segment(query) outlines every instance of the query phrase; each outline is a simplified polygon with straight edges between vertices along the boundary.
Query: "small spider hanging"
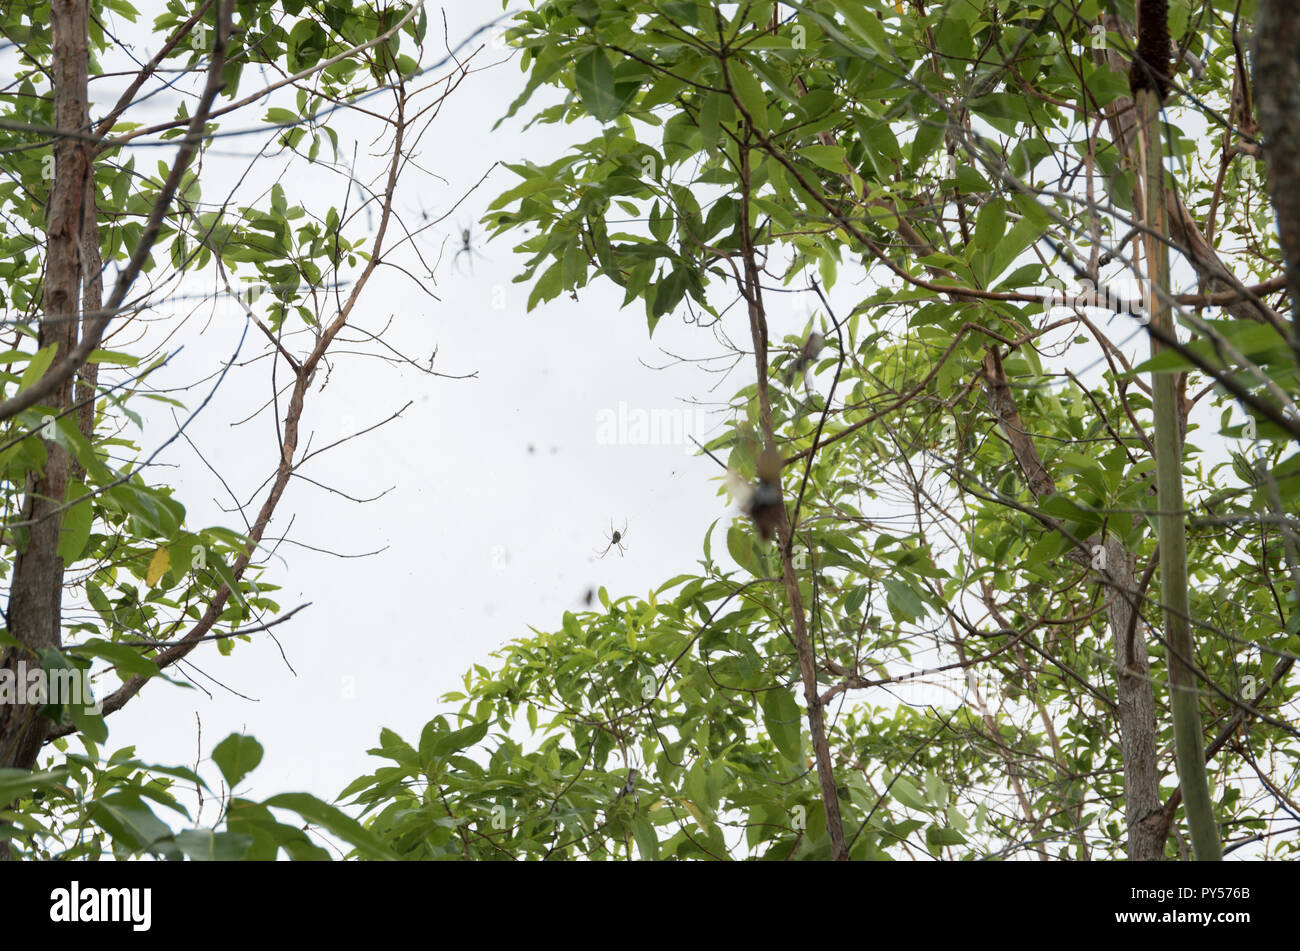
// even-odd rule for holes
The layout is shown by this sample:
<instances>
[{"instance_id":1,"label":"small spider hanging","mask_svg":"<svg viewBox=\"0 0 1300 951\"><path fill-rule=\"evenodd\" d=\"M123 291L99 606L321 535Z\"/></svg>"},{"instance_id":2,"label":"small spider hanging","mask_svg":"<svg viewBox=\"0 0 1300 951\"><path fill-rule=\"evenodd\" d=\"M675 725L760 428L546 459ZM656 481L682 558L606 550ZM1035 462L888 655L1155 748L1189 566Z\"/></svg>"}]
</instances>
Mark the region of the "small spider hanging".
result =
<instances>
[{"instance_id":1,"label":"small spider hanging","mask_svg":"<svg viewBox=\"0 0 1300 951\"><path fill-rule=\"evenodd\" d=\"M609 543L604 550L597 553L599 557L603 558L612 548L617 548L621 558L626 550L625 544L625 540L627 533L627 523L626 519L622 530L615 530L611 518L610 527L610 532L607 537Z\"/></svg>"},{"instance_id":2,"label":"small spider hanging","mask_svg":"<svg viewBox=\"0 0 1300 951\"><path fill-rule=\"evenodd\" d=\"M473 245L473 234L469 227L461 228L460 237L461 245L453 256L452 267L453 271L459 272L459 262L462 255L468 255L469 274L473 274L473 265L474 257L484 257Z\"/></svg>"}]
</instances>

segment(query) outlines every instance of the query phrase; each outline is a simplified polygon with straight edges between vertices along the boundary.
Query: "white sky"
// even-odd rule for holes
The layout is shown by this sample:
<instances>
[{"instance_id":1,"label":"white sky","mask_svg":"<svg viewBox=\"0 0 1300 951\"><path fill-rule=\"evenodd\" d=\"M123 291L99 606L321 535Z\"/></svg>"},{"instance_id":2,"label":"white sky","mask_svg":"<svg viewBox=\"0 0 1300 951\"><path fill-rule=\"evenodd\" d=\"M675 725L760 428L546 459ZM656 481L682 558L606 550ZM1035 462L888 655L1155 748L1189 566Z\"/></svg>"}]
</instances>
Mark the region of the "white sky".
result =
<instances>
[{"instance_id":1,"label":"white sky","mask_svg":"<svg viewBox=\"0 0 1300 951\"><path fill-rule=\"evenodd\" d=\"M689 455L689 445L610 444L598 436L598 414L677 413L693 432L701 413L681 398L725 399L749 377L732 375L711 395L715 379L690 365L656 370L671 361L658 348L693 357L723 353L710 332L666 316L650 341L639 301L620 313L622 291L605 281L525 314L528 286L510 284L523 265L505 241L474 240L482 256L450 266L461 228L476 220L495 196L519 180L501 167L441 226L425 234L425 253L448 241L432 301L395 269L377 273L357 312L360 325L377 333L392 318L385 340L423 364L437 345L437 371L449 374L479 373L477 379L453 382L358 356L340 358L324 391L320 372L303 422L313 448L375 423L414 400L402 418L311 461L302 474L359 498L394 489L378 501L360 506L300 480L292 481L267 537L280 535L294 516L291 539L346 554L386 549L373 557L342 559L285 544L272 574L285 609L310 600L313 606L274 630L297 676L265 635L221 658L211 645L190 656L230 691L199 678L211 695L155 683L110 720L110 749L134 743L145 762L194 764L201 717L203 757L232 730L254 734L266 747L266 758L240 791L257 798L302 789L331 800L351 779L381 764L365 754L385 725L414 743L444 692L458 688L464 671L513 638L558 627L563 610L578 610L589 585L641 596L675 574L694 568L708 523L729 511L717 494L715 463ZM413 216L446 210L498 160L548 162L585 134L573 127L520 129L534 109L490 132L523 84L514 61L473 75L450 97L420 147L420 163L447 183L412 172L397 204ZM266 361L233 372L187 433L243 500L272 470L278 452L268 416L232 429L271 394ZM158 387L182 387L210 376L234 350L244 322L227 306L211 321L199 314L176 339L187 348L153 379ZM219 482L182 439L162 454L151 479L175 483L191 524L242 526ZM222 201L239 174L267 136L249 136L221 145L203 168L204 202ZM305 171L301 161L282 182L291 205L300 202L321 213L344 198L339 178ZM446 5L453 44L497 11L463 1ZM363 157L374 130L341 115L331 122L347 152L358 136ZM245 180L236 202L252 203L281 170L274 160ZM605 546L610 523L627 528L626 554L594 555ZM155 412L141 446L148 452L171 432ZM193 410L212 385L207 381L179 397ZM732 333L748 339L744 314L737 309L727 319ZM147 169L173 151L147 149L137 163ZM243 356L260 352L264 341L252 331ZM227 128L255 126L261 107ZM150 56L159 41L145 38L134 54ZM147 119L170 118L173 98ZM493 309L493 294L505 289L505 308ZM360 162L374 174L383 156Z\"/></svg>"}]
</instances>

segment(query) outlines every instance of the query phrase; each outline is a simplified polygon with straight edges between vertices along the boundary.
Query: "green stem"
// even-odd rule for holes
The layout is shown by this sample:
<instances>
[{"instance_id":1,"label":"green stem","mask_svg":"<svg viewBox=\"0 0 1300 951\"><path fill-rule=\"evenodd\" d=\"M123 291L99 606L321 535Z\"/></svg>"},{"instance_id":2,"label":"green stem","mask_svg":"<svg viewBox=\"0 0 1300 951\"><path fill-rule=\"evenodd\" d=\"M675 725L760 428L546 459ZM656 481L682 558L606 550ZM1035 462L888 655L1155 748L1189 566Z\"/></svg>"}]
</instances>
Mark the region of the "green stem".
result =
<instances>
[{"instance_id":1,"label":"green stem","mask_svg":"<svg viewBox=\"0 0 1300 951\"><path fill-rule=\"evenodd\" d=\"M1221 844L1208 786L1191 629L1181 464L1182 449L1175 373L1152 372L1154 403L1161 588L1172 704L1175 757L1194 854L1197 860L1221 860ZM1175 331L1169 301L1169 246L1159 238L1167 233L1159 94L1153 88L1144 88L1136 92L1145 183L1147 308L1151 320L1171 334ZM1153 354L1161 348L1154 337L1151 343Z\"/></svg>"}]
</instances>

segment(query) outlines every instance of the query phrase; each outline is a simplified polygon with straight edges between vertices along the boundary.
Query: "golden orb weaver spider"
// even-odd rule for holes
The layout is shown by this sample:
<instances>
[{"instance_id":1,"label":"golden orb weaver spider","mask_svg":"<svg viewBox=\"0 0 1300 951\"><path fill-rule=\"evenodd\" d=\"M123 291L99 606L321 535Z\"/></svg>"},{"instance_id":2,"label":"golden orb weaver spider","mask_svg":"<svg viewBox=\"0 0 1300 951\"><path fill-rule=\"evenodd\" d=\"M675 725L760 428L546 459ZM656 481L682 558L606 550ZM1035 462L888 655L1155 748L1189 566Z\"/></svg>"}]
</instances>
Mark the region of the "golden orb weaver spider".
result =
<instances>
[{"instance_id":1,"label":"golden orb weaver spider","mask_svg":"<svg viewBox=\"0 0 1300 951\"><path fill-rule=\"evenodd\" d=\"M626 550L624 541L627 534L627 523L626 519L621 531L615 529L611 518L610 525L610 534L607 536L609 543L603 551L598 552L598 556L602 558L613 548L617 548L621 558Z\"/></svg>"},{"instance_id":2,"label":"golden orb weaver spider","mask_svg":"<svg viewBox=\"0 0 1300 951\"><path fill-rule=\"evenodd\" d=\"M484 255L473 245L474 237L471 227L463 227L460 231L460 237L461 245L453 256L452 267L453 271L460 273L460 267L459 262L462 255L468 255L468 272L473 275L473 264L475 256L483 259Z\"/></svg>"}]
</instances>

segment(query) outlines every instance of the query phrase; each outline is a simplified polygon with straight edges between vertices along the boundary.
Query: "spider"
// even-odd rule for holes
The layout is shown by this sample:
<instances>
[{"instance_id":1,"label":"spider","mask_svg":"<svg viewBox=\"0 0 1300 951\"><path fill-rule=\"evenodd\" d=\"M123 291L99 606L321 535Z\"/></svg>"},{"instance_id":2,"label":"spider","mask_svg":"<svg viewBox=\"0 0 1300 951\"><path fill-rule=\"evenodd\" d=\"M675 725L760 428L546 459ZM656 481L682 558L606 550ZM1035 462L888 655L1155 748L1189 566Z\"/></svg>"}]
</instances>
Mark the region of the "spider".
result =
<instances>
[{"instance_id":1,"label":"spider","mask_svg":"<svg viewBox=\"0 0 1300 951\"><path fill-rule=\"evenodd\" d=\"M473 236L469 227L465 227L461 229L460 236L461 245L456 252L453 258L453 270L458 270L458 262L462 254L469 254L469 268L471 275L473 272L473 261L475 256L484 257L472 244Z\"/></svg>"},{"instance_id":2,"label":"spider","mask_svg":"<svg viewBox=\"0 0 1300 951\"><path fill-rule=\"evenodd\" d=\"M599 557L603 558L611 549L616 547L619 551L621 558L626 549L624 544L627 533L627 524L626 519L622 531L615 530L611 518L609 539L609 543L604 550L598 553Z\"/></svg>"}]
</instances>

